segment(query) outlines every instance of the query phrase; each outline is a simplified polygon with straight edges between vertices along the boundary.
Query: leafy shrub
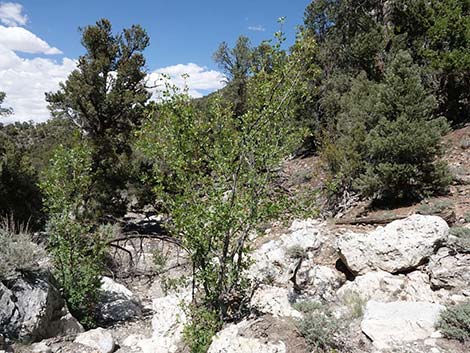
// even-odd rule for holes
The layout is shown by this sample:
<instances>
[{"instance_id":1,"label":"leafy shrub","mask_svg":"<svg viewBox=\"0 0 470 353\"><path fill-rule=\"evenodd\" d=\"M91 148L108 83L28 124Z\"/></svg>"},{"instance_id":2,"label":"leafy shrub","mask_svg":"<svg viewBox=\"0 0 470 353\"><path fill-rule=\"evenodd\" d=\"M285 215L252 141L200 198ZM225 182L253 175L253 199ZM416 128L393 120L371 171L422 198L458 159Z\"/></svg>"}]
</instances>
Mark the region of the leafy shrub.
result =
<instances>
[{"instance_id":1,"label":"leafy shrub","mask_svg":"<svg viewBox=\"0 0 470 353\"><path fill-rule=\"evenodd\" d=\"M26 227L22 226L16 226L12 219L8 218L4 218L0 223L0 279L4 279L14 275L18 272L33 270L37 268L39 262L46 259L47 255L42 247L32 242L31 237Z\"/></svg>"},{"instance_id":2,"label":"leafy shrub","mask_svg":"<svg viewBox=\"0 0 470 353\"><path fill-rule=\"evenodd\" d=\"M157 272L161 272L165 267L167 263L168 259L166 255L160 250L157 249L153 251L153 261L155 268Z\"/></svg>"},{"instance_id":3,"label":"leafy shrub","mask_svg":"<svg viewBox=\"0 0 470 353\"><path fill-rule=\"evenodd\" d=\"M297 324L301 334L314 352L330 352L336 350L340 352L348 352L350 348L347 341L347 328L341 320L336 318L330 310L318 303L310 304L303 303L301 307L305 313L303 318L297 321Z\"/></svg>"},{"instance_id":4,"label":"leafy shrub","mask_svg":"<svg viewBox=\"0 0 470 353\"><path fill-rule=\"evenodd\" d=\"M71 312L85 327L89 328L95 326L95 311L100 298L101 279L106 253L106 241L111 231L110 226L101 226L94 233L90 227L71 219L67 215L61 214L51 218L48 224L47 231L50 237L50 251L55 263L55 272Z\"/></svg>"},{"instance_id":5,"label":"leafy shrub","mask_svg":"<svg viewBox=\"0 0 470 353\"><path fill-rule=\"evenodd\" d=\"M342 298L342 303L348 307L350 311L351 317L349 318L354 319L360 318L363 316L364 312L364 308L367 302L367 300L358 293L352 290L345 293L344 294Z\"/></svg>"},{"instance_id":6,"label":"leafy shrub","mask_svg":"<svg viewBox=\"0 0 470 353\"><path fill-rule=\"evenodd\" d=\"M213 336L220 330L222 322L220 320L217 312L203 307L190 306L187 310L191 318L190 324L186 325L183 332L183 337L185 341L190 349L191 353L206 353L212 341Z\"/></svg>"},{"instance_id":7,"label":"leafy shrub","mask_svg":"<svg viewBox=\"0 0 470 353\"><path fill-rule=\"evenodd\" d=\"M292 307L296 310L301 312L304 313L311 313L315 311L319 310L322 308L322 304L320 302L314 301L310 301L304 300L306 301L300 301L293 303Z\"/></svg>"},{"instance_id":8,"label":"leafy shrub","mask_svg":"<svg viewBox=\"0 0 470 353\"><path fill-rule=\"evenodd\" d=\"M465 302L454 306L448 307L441 313L440 318L437 325L438 328L445 337L458 340L462 342L470 342L470 300Z\"/></svg>"},{"instance_id":9,"label":"leafy shrub","mask_svg":"<svg viewBox=\"0 0 470 353\"><path fill-rule=\"evenodd\" d=\"M89 220L95 218L87 213L86 203L93 184L92 173L92 151L86 143L80 143L72 148L58 148L54 155L50 167L46 170L41 187L45 196L45 201L49 214L49 220L47 224L47 230L49 237L49 249L54 261L56 276L61 286L66 300L72 313L86 327L94 326L94 316L96 307L99 300L99 291L108 237L116 230L110 226L98 226Z\"/></svg>"}]
</instances>

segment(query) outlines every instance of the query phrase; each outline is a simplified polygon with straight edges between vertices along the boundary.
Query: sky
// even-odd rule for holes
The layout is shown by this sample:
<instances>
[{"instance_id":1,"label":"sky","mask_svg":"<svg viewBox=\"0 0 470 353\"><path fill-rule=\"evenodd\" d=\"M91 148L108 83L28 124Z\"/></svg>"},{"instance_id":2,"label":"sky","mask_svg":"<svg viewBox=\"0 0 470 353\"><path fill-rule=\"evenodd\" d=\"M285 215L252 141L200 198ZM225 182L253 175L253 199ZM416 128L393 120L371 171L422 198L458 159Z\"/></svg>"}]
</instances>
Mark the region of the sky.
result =
<instances>
[{"instance_id":1,"label":"sky","mask_svg":"<svg viewBox=\"0 0 470 353\"><path fill-rule=\"evenodd\" d=\"M214 0L134 0L130 1L118 0L46 0L0 1L0 90L8 94L4 106L13 108L14 114L1 120L5 123L16 121L45 121L50 117L44 97L44 92L55 91L75 67L77 58L85 52L81 45L79 27L94 24L99 18L108 18L113 25L113 30L117 32L134 24L140 24L150 36L150 45L144 53L147 60L148 77L152 80L161 73L169 74L176 85L183 85L182 74L189 74L188 84L190 95L200 97L224 86L224 75L211 58L220 43L226 41L231 47L239 35L247 35L255 46L265 39L270 39L279 28L278 17L287 17L283 27L288 44L293 42L297 25L302 23L304 9L311 0L238 0L234 1Z\"/></svg>"}]
</instances>

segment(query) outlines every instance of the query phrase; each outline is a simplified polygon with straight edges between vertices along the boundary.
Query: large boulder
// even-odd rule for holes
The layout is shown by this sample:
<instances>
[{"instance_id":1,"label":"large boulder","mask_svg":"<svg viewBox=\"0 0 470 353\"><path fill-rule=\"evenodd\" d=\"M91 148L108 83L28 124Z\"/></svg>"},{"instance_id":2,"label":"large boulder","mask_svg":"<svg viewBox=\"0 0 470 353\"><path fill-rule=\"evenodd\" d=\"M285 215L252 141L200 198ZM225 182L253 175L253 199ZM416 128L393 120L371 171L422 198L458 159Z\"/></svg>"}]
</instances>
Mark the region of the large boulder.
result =
<instances>
[{"instance_id":1,"label":"large boulder","mask_svg":"<svg viewBox=\"0 0 470 353\"><path fill-rule=\"evenodd\" d=\"M344 284L346 280L345 275L331 267L319 265L313 265L308 262L304 262L301 266L297 274L296 283L298 287L302 292L302 297L307 300L326 301L331 301L335 298L336 290Z\"/></svg>"},{"instance_id":2,"label":"large boulder","mask_svg":"<svg viewBox=\"0 0 470 353\"><path fill-rule=\"evenodd\" d=\"M279 239L270 241L264 244L252 253L253 264L247 272L248 277L265 282L269 282L273 284L285 285L289 282L293 268L297 260L296 258L292 256L291 250L294 249L306 256L302 265L304 269L312 266L310 257L313 257L313 251L318 250L323 244L327 232L323 224L316 220L309 219L301 221L294 221L286 234L282 235Z\"/></svg>"},{"instance_id":3,"label":"large boulder","mask_svg":"<svg viewBox=\"0 0 470 353\"><path fill-rule=\"evenodd\" d=\"M461 295L470 296L470 253L458 253L448 248L441 248L435 255L431 256L428 266L432 284L434 288L442 288Z\"/></svg>"},{"instance_id":4,"label":"large boulder","mask_svg":"<svg viewBox=\"0 0 470 353\"><path fill-rule=\"evenodd\" d=\"M142 306L139 300L131 291L121 284L117 283L108 277L102 277L102 283L100 288L101 294L101 301L98 307L98 313L100 321L108 323L127 320L142 315Z\"/></svg>"},{"instance_id":5,"label":"large boulder","mask_svg":"<svg viewBox=\"0 0 470 353\"><path fill-rule=\"evenodd\" d=\"M385 349L390 347L399 346L405 343L440 336L436 331L435 326L440 313L444 308L442 305L433 303L423 302L409 302L401 301L385 303L373 301L369 301L366 306L364 317L361 323L361 328L364 334L371 339L375 347L381 349Z\"/></svg>"},{"instance_id":6,"label":"large boulder","mask_svg":"<svg viewBox=\"0 0 470 353\"><path fill-rule=\"evenodd\" d=\"M393 275L384 271L373 271L361 276L357 276L354 281L348 282L337 291L337 295L340 301L346 302L350 299L352 295L356 295L361 301L373 300L377 301L386 302L401 300L402 301L417 301L438 302L439 298L438 293L433 292L430 285L429 276L424 273L417 271L404 275Z\"/></svg>"},{"instance_id":7,"label":"large boulder","mask_svg":"<svg viewBox=\"0 0 470 353\"><path fill-rule=\"evenodd\" d=\"M234 325L230 325L215 336L207 353L284 353L286 352L286 346L283 341L271 342L251 337L246 337L240 333L254 323L251 321L246 321L246 320Z\"/></svg>"},{"instance_id":8,"label":"large boulder","mask_svg":"<svg viewBox=\"0 0 470 353\"><path fill-rule=\"evenodd\" d=\"M114 352L115 344L112 334L108 331L102 328L99 328L92 330L79 334L76 338L74 342L81 344L85 346L93 348L96 352L101 353L110 353Z\"/></svg>"},{"instance_id":9,"label":"large boulder","mask_svg":"<svg viewBox=\"0 0 470 353\"><path fill-rule=\"evenodd\" d=\"M29 342L38 341L42 339L60 335L75 334L83 331L83 327L78 322L68 311L65 302L60 293L51 274L48 271L39 273L26 273L16 278L6 281L0 283L0 330L6 337L24 342Z\"/></svg>"},{"instance_id":10,"label":"large boulder","mask_svg":"<svg viewBox=\"0 0 470 353\"><path fill-rule=\"evenodd\" d=\"M278 317L287 316L300 318L302 316L301 313L294 309L292 307L289 300L289 291L284 288L275 287L271 286L262 286L256 290L252 298L251 303L252 307L259 311L259 312L272 314L273 316Z\"/></svg>"},{"instance_id":11,"label":"large boulder","mask_svg":"<svg viewBox=\"0 0 470 353\"><path fill-rule=\"evenodd\" d=\"M369 233L361 234L348 232L339 237L337 244L342 260L351 271L357 275L376 270L381 270L391 273L395 273L407 271L414 269L425 262L435 251L436 247L446 242L449 232L449 228L447 224L442 218L435 216L413 215L405 219L394 221L384 227L380 227Z\"/></svg>"},{"instance_id":12,"label":"large boulder","mask_svg":"<svg viewBox=\"0 0 470 353\"><path fill-rule=\"evenodd\" d=\"M158 347L154 352L163 353L172 353L177 351L182 338L183 328L187 321L187 318L183 309L182 306L189 303L191 297L189 292L184 292L179 294L169 295L165 297L159 298L153 300L153 311L154 313L152 321L153 335L151 340L146 340L142 342L142 346Z\"/></svg>"}]
</instances>

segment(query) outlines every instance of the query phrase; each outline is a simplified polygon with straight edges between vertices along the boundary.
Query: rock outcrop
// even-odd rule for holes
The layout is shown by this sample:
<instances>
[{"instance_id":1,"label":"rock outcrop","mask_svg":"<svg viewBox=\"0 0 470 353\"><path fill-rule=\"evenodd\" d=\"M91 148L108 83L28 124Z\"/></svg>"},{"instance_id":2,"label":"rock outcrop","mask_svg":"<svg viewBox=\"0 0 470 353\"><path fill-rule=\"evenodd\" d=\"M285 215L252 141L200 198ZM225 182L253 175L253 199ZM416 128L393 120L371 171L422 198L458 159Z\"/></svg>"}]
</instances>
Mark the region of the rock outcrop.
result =
<instances>
[{"instance_id":1,"label":"rock outcrop","mask_svg":"<svg viewBox=\"0 0 470 353\"><path fill-rule=\"evenodd\" d=\"M93 348L96 352L101 353L110 353L114 352L115 344L112 334L108 331L102 328L98 328L79 334L73 342L81 344L85 346Z\"/></svg>"},{"instance_id":2,"label":"rock outcrop","mask_svg":"<svg viewBox=\"0 0 470 353\"><path fill-rule=\"evenodd\" d=\"M449 234L449 228L447 224L442 218L435 216L413 215L405 219L394 221L384 227L380 227L370 233L362 234L348 232L340 236L337 242L337 246L344 263L354 274L359 275L376 270L380 270L392 273L410 271L422 264L434 254L436 247L446 242Z\"/></svg>"},{"instance_id":3,"label":"rock outcrop","mask_svg":"<svg viewBox=\"0 0 470 353\"><path fill-rule=\"evenodd\" d=\"M410 302L400 301L384 303L373 301L369 301L366 306L364 317L361 324L361 328L365 335L370 338L375 346L380 349L388 348L402 345L403 343L426 339L432 337L438 337L435 327L439 314L445 308L439 304L424 302Z\"/></svg>"},{"instance_id":4,"label":"rock outcrop","mask_svg":"<svg viewBox=\"0 0 470 353\"><path fill-rule=\"evenodd\" d=\"M142 315L142 306L136 296L131 291L121 284L117 283L108 277L102 277L102 284L100 290L102 295L101 302L98 308L99 320L106 323L129 320L130 319Z\"/></svg>"},{"instance_id":5,"label":"rock outcrop","mask_svg":"<svg viewBox=\"0 0 470 353\"><path fill-rule=\"evenodd\" d=\"M215 336L211 345L207 353L287 353L286 346L283 341L275 342L263 341L257 338L247 337L240 334L241 331L245 330L255 322L252 321L245 320L235 325L230 325Z\"/></svg>"},{"instance_id":6,"label":"rock outcrop","mask_svg":"<svg viewBox=\"0 0 470 353\"><path fill-rule=\"evenodd\" d=\"M7 337L24 342L32 342L55 336L78 333L83 331L82 327L78 322L69 312L51 274L48 271L40 273L26 273L17 278L8 281L0 282L0 332Z\"/></svg>"},{"instance_id":7,"label":"rock outcrop","mask_svg":"<svg viewBox=\"0 0 470 353\"><path fill-rule=\"evenodd\" d=\"M428 267L433 287L449 290L456 294L470 296L470 253L458 253L448 248L441 248L435 255L431 256Z\"/></svg>"}]
</instances>

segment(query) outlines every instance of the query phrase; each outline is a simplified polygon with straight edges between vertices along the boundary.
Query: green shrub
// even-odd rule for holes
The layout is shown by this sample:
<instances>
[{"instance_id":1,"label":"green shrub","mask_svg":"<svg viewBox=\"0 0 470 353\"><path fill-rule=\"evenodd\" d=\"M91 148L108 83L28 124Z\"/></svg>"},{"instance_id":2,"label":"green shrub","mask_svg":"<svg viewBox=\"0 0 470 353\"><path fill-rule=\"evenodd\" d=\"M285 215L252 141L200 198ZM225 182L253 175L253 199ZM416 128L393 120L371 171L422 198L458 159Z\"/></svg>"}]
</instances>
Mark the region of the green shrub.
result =
<instances>
[{"instance_id":1,"label":"green shrub","mask_svg":"<svg viewBox=\"0 0 470 353\"><path fill-rule=\"evenodd\" d=\"M344 352L348 352L350 349L347 339L348 333L348 329L341 320L336 318L330 310L324 306L315 303L311 305L303 303L300 308L297 305L297 308L302 309L306 311L303 318L297 321L297 324L300 332L314 352L323 352L328 353L333 351Z\"/></svg>"},{"instance_id":2,"label":"green shrub","mask_svg":"<svg viewBox=\"0 0 470 353\"><path fill-rule=\"evenodd\" d=\"M462 342L470 342L470 300L465 302L454 306L448 307L442 312L439 320L437 326L438 328L445 337L458 340Z\"/></svg>"},{"instance_id":3,"label":"green shrub","mask_svg":"<svg viewBox=\"0 0 470 353\"><path fill-rule=\"evenodd\" d=\"M4 279L15 275L17 272L33 270L38 268L38 263L45 260L47 257L45 250L40 246L32 242L31 237L26 227L22 226L16 226L13 220L5 217L0 223L0 279Z\"/></svg>"},{"instance_id":4,"label":"green shrub","mask_svg":"<svg viewBox=\"0 0 470 353\"><path fill-rule=\"evenodd\" d=\"M190 349L190 353L206 353L212 341L213 336L219 331L222 325L217 312L203 307L196 307L191 305L187 308L189 316L191 317L190 323L184 327L183 338Z\"/></svg>"},{"instance_id":5,"label":"green shrub","mask_svg":"<svg viewBox=\"0 0 470 353\"><path fill-rule=\"evenodd\" d=\"M99 300L99 292L108 239L115 231L114 227L94 224L90 219L94 219L93 215L88 214L87 202L90 190L93 186L92 171L92 150L83 142L72 148L58 148L54 155L50 167L46 170L41 187L46 197L45 201L49 214L49 220L47 224L47 232L49 236L49 250L53 258L55 273L71 312L85 327L93 327L95 323L95 310Z\"/></svg>"},{"instance_id":6,"label":"green shrub","mask_svg":"<svg viewBox=\"0 0 470 353\"><path fill-rule=\"evenodd\" d=\"M80 223L70 218L66 215L61 214L53 217L49 220L47 231L50 238L50 250L55 266L55 273L71 312L85 327L89 328L95 326L95 313L100 297L101 278L105 262L107 241L112 230L109 226L100 226L97 231L92 231L91 227Z\"/></svg>"}]
</instances>

